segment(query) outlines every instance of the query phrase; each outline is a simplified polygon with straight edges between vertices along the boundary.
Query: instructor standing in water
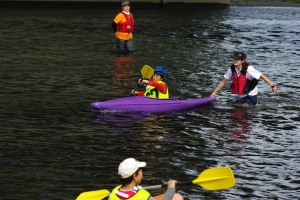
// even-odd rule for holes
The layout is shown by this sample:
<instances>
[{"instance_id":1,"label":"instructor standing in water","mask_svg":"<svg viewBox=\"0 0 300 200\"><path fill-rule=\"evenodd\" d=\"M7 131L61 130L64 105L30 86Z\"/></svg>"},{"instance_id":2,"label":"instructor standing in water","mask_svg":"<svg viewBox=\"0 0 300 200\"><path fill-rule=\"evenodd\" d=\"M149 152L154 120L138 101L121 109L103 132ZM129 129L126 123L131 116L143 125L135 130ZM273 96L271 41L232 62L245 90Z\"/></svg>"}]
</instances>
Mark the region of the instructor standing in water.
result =
<instances>
[{"instance_id":1,"label":"instructor standing in water","mask_svg":"<svg viewBox=\"0 0 300 200\"><path fill-rule=\"evenodd\" d=\"M112 23L112 26L115 33L116 39L116 45L117 53L120 54L132 54L133 52L133 38L132 34L134 27L134 20L133 16L130 12L130 2L128 1L123 1L121 4L121 8L122 8L117 14Z\"/></svg>"},{"instance_id":2,"label":"instructor standing in water","mask_svg":"<svg viewBox=\"0 0 300 200\"><path fill-rule=\"evenodd\" d=\"M231 91L232 89L232 94L236 94L234 101L234 103L239 104L245 107L254 106L257 104L258 87L257 89L258 78L262 78L270 87L272 92L276 93L277 89L276 85L266 76L260 72L256 70L253 66L246 62L246 54L243 52L234 52L232 56L233 60L233 64L228 68L224 75L224 78L214 90L210 96L211 97L215 97L217 93L220 89L224 87L228 80L232 79L232 84Z\"/></svg>"}]
</instances>

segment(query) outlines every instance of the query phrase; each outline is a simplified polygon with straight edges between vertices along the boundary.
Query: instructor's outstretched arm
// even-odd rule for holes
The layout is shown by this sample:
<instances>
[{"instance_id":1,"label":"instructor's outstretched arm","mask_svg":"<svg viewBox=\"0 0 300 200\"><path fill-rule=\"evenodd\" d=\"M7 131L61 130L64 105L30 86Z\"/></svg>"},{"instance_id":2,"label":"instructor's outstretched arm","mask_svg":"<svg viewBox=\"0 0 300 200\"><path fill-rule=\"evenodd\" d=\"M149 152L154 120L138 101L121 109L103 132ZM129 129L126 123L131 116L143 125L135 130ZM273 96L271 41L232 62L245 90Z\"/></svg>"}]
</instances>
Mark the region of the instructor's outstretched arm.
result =
<instances>
[{"instance_id":1,"label":"instructor's outstretched arm","mask_svg":"<svg viewBox=\"0 0 300 200\"><path fill-rule=\"evenodd\" d=\"M270 81L268 77L263 74L262 73L260 77L266 82L266 83L270 85L273 92L273 93L277 93L277 87Z\"/></svg>"},{"instance_id":2,"label":"instructor's outstretched arm","mask_svg":"<svg viewBox=\"0 0 300 200\"><path fill-rule=\"evenodd\" d=\"M211 97L215 97L217 92L225 86L227 82L227 80L228 79L224 78L215 89L210 96Z\"/></svg>"}]
</instances>

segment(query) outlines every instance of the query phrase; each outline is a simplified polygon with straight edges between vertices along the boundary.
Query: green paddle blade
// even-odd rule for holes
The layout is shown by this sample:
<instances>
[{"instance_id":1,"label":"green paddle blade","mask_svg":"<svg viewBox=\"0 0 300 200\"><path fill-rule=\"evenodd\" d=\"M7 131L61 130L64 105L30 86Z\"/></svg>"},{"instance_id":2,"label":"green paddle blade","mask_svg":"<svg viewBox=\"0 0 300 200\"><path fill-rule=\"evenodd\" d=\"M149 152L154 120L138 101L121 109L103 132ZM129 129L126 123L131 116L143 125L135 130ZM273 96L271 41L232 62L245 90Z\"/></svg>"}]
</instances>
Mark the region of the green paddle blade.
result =
<instances>
[{"instance_id":1,"label":"green paddle blade","mask_svg":"<svg viewBox=\"0 0 300 200\"><path fill-rule=\"evenodd\" d=\"M96 190L98 191L93 191L85 192L81 193L76 199L77 200L99 200L104 198L108 196L111 193L107 190Z\"/></svg>"},{"instance_id":2,"label":"green paddle blade","mask_svg":"<svg viewBox=\"0 0 300 200\"><path fill-rule=\"evenodd\" d=\"M141 70L142 78L146 78L149 79L153 76L154 72L154 70L148 65L144 65L142 69Z\"/></svg>"},{"instance_id":3,"label":"green paddle blade","mask_svg":"<svg viewBox=\"0 0 300 200\"><path fill-rule=\"evenodd\" d=\"M235 186L235 180L234 175L230 167L218 167L216 168L211 168L204 171L196 178L198 179L193 180L192 183L201 186L206 189L209 190L220 190L230 188L234 186Z\"/></svg>"}]
</instances>

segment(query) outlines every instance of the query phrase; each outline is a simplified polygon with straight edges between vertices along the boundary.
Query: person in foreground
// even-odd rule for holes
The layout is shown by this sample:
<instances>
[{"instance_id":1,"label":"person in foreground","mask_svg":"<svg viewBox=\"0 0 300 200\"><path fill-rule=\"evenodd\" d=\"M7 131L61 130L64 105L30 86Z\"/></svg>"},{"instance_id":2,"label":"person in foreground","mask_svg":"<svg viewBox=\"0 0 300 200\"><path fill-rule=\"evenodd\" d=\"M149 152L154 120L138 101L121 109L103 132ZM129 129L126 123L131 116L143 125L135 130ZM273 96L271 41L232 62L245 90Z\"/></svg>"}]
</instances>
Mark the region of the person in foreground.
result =
<instances>
[{"instance_id":1,"label":"person in foreground","mask_svg":"<svg viewBox=\"0 0 300 200\"><path fill-rule=\"evenodd\" d=\"M265 75L258 71L245 60L247 56L244 52L234 52L232 57L233 59L233 64L229 68L224 75L224 78L214 90L210 96L211 97L215 97L218 91L223 88L229 79L232 79L232 84L231 91L232 89L232 94L236 94L234 101L234 103L239 104L244 107L255 106L257 103L257 98L258 90L257 86L259 77L261 78L268 84L269 84L273 92L276 93L277 89L276 87Z\"/></svg>"},{"instance_id":2,"label":"person in foreground","mask_svg":"<svg viewBox=\"0 0 300 200\"><path fill-rule=\"evenodd\" d=\"M112 27L114 31L116 39L116 45L117 53L120 54L132 54L133 52L133 37L132 33L134 28L134 24L135 22L133 16L130 12L130 2L128 1L123 1L121 4L122 10L118 12L112 23Z\"/></svg>"},{"instance_id":3,"label":"person in foreground","mask_svg":"<svg viewBox=\"0 0 300 200\"><path fill-rule=\"evenodd\" d=\"M166 75L166 70L161 66L159 66L154 69L154 73L152 79L153 80L149 80L139 79L138 84L147 84L146 89L146 91L138 91L132 90L131 94L135 94L139 96L143 96L153 98L169 98L169 95L168 88L165 82L162 81Z\"/></svg>"},{"instance_id":4,"label":"person in foreground","mask_svg":"<svg viewBox=\"0 0 300 200\"><path fill-rule=\"evenodd\" d=\"M111 200L127 199L134 200L157 200L156 198L151 196L149 192L144 189L140 186L139 186L142 180L143 176L142 168L146 166L146 162L140 162L133 158L128 158L121 162L118 169L118 173L121 177L121 184L113 189L108 199ZM162 200L183 200L183 197L179 194L175 192L175 186L177 181L173 180L168 180L168 188Z\"/></svg>"}]
</instances>

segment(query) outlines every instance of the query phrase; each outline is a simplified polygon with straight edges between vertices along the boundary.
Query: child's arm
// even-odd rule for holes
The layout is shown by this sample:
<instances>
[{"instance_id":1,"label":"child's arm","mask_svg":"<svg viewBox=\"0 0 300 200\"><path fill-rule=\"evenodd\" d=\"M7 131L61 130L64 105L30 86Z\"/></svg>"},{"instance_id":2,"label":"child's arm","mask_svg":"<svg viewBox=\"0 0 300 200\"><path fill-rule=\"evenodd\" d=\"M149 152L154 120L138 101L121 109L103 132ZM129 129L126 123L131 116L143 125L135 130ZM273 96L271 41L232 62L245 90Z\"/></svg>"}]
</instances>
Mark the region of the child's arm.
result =
<instances>
[{"instance_id":1,"label":"child's arm","mask_svg":"<svg viewBox=\"0 0 300 200\"><path fill-rule=\"evenodd\" d=\"M149 85L154 87L162 93L165 94L167 93L167 85L163 83L158 83L154 81L149 80L148 83Z\"/></svg>"},{"instance_id":2,"label":"child's arm","mask_svg":"<svg viewBox=\"0 0 300 200\"><path fill-rule=\"evenodd\" d=\"M146 91L141 91L136 94L139 96L143 96L145 92Z\"/></svg>"},{"instance_id":3,"label":"child's arm","mask_svg":"<svg viewBox=\"0 0 300 200\"><path fill-rule=\"evenodd\" d=\"M142 96L144 95L145 91L138 91L132 90L131 94L133 95Z\"/></svg>"}]
</instances>

